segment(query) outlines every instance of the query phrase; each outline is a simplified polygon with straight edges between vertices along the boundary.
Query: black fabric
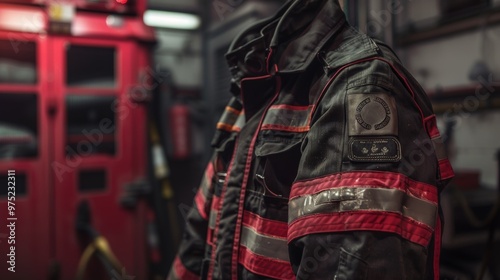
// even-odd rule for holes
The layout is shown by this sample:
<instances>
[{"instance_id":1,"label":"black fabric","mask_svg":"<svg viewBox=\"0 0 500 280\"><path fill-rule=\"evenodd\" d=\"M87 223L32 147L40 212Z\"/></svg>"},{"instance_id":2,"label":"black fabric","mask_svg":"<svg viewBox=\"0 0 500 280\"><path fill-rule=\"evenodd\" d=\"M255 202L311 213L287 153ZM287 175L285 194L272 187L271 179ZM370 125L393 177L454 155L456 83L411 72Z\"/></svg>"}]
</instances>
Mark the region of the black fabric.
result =
<instances>
[{"instance_id":1,"label":"black fabric","mask_svg":"<svg viewBox=\"0 0 500 280\"><path fill-rule=\"evenodd\" d=\"M353 280L367 280L432 279L431 273L426 267L426 261L420 256L428 254L426 249L405 240L394 234L379 232L354 231L334 234L316 234L305 237L292 244L289 248L294 271L298 271L297 279L309 279L320 280L324 279Z\"/></svg>"},{"instance_id":2,"label":"black fabric","mask_svg":"<svg viewBox=\"0 0 500 280\"><path fill-rule=\"evenodd\" d=\"M206 244L207 224L194 209L188 220L187 233L179 252L180 259L188 269L208 279L269 279L275 265L299 279L389 279L437 279L433 269L436 237L432 226L434 207L433 200L425 218L432 225L421 225L410 219L411 226L419 227L421 236L413 236L404 225L383 224L408 219L404 210L389 213L383 210L366 212L391 219L369 221L370 227L357 226L363 222L344 219L358 210L353 206L351 212L336 212L337 201L321 206L318 223L314 224L316 215L290 214L291 194L298 193L306 198L327 188L336 175L339 179L343 174L379 176L384 185L379 187L415 195L404 186L393 186L390 176L397 176L407 183L423 184L432 200L445 183L440 177L438 162L434 149L420 145L431 140L422 120L433 114L431 105L424 91L404 68L391 49L358 32L347 24L337 0L296 0L288 2L276 16L258 23L237 37L226 56L232 75L233 102L239 102L247 120L240 132L226 132L219 128L214 139L215 154L214 168L216 176L212 181L218 204L208 201L217 217L213 246ZM288 241L280 253L288 254L290 263L279 263L270 256L261 256L259 260L246 259L246 264L239 263L240 230L244 218L255 219L254 229L257 233ZM272 110L286 110L286 126L262 126L272 104ZM379 107L362 104L364 120L351 115L359 96L379 100ZM253 261L267 270L261 275L244 267ZM259 223L268 223L276 227L287 225L288 232ZM354 185L336 186L351 190L360 186ZM353 129L356 121L369 124ZM304 227L297 226L296 221L306 222ZM283 275L274 275L275 279L284 279ZM358 219L368 219L360 214ZM295 221L286 223L293 216Z\"/></svg>"}]
</instances>

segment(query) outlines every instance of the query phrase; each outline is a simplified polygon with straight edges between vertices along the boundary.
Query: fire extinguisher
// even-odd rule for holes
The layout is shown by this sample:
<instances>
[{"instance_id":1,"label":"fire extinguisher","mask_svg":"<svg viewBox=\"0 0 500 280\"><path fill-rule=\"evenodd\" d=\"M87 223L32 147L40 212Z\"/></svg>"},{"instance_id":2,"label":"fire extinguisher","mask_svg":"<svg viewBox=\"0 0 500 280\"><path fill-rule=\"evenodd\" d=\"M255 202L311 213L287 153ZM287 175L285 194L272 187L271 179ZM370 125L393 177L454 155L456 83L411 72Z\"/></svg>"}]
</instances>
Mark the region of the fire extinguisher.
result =
<instances>
[{"instance_id":1,"label":"fire extinguisher","mask_svg":"<svg viewBox=\"0 0 500 280\"><path fill-rule=\"evenodd\" d=\"M174 159L179 160L183 160L187 159L191 156L192 152L191 126L190 111L188 106L181 103L177 103L169 108L168 115L170 130L171 146L170 144L169 150L170 156Z\"/></svg>"}]
</instances>

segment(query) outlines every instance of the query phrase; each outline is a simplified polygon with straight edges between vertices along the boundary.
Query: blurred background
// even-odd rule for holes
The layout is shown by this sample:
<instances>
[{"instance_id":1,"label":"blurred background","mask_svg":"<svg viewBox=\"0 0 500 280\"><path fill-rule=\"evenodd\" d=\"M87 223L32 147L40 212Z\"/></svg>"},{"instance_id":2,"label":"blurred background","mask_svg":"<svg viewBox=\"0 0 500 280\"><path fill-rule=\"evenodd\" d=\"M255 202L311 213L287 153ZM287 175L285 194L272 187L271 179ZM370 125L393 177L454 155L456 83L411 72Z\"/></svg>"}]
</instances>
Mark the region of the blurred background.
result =
<instances>
[{"instance_id":1,"label":"blurred background","mask_svg":"<svg viewBox=\"0 0 500 280\"><path fill-rule=\"evenodd\" d=\"M229 75L224 56L231 41L241 30L260 19L272 15L285 1L275 0L0 0L0 279L165 279L180 240L186 214L189 210L210 154L210 141L217 121L229 98ZM441 279L500 279L499 170L500 142L500 56L496 50L500 43L500 0L369 0L342 0L350 23L362 31L391 45L431 98L457 177L443 193L442 202L446 224L444 229Z\"/></svg>"}]
</instances>

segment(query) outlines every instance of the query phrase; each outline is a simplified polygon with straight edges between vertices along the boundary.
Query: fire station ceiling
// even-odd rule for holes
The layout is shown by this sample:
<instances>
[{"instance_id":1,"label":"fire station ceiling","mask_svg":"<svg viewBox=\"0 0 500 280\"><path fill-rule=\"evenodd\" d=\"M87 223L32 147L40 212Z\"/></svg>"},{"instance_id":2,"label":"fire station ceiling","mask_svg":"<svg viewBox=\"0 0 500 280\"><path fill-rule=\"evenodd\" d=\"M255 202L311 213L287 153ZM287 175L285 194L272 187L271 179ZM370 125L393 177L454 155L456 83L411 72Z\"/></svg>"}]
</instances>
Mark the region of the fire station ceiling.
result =
<instances>
[{"instance_id":1,"label":"fire station ceiling","mask_svg":"<svg viewBox=\"0 0 500 280\"><path fill-rule=\"evenodd\" d=\"M149 0L149 7L154 9L169 10L183 12L181 11L188 12L195 12L199 10L199 0L181 0L183 1L175 0Z\"/></svg>"},{"instance_id":2,"label":"fire station ceiling","mask_svg":"<svg viewBox=\"0 0 500 280\"><path fill-rule=\"evenodd\" d=\"M199 35L195 33L187 31L178 30L158 29L157 32L157 36L159 40L159 44L157 46L156 55L165 55L169 54L184 55L188 55L194 52L198 52L201 45L199 41ZM148 8L155 10L173 11L178 12L195 13L195 14L199 12L199 0L148 0Z\"/></svg>"}]
</instances>

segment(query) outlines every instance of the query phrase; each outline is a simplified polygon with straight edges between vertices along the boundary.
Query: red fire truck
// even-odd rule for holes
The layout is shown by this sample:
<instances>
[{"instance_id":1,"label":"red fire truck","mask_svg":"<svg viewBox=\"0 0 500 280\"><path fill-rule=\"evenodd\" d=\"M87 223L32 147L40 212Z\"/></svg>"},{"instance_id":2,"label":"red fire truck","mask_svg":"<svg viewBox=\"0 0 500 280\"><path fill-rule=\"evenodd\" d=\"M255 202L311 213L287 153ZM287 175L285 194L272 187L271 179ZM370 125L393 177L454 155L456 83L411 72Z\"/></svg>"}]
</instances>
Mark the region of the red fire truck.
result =
<instances>
[{"instance_id":1,"label":"red fire truck","mask_svg":"<svg viewBox=\"0 0 500 280\"><path fill-rule=\"evenodd\" d=\"M12 0L0 2L0 279L148 279L148 255L146 242L147 206L141 202L129 209L122 203L132 189L140 188L140 183L147 175L147 144L146 109L142 102L155 85L155 79L148 55L155 40L153 30L144 25L142 18L146 5L144 0Z\"/></svg>"}]
</instances>

